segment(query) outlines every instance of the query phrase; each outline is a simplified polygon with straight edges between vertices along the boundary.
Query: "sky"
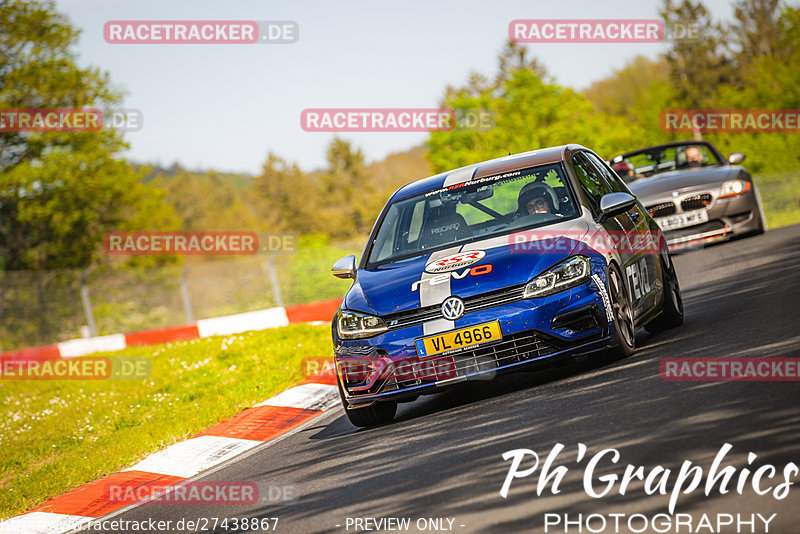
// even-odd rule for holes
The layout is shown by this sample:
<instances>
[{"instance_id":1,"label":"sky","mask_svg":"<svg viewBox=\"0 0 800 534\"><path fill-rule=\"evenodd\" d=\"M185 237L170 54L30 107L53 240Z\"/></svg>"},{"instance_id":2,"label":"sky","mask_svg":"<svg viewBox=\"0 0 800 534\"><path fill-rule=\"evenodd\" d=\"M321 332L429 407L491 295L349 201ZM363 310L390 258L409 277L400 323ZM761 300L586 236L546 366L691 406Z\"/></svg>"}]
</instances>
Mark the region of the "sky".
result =
<instances>
[{"instance_id":1,"label":"sky","mask_svg":"<svg viewBox=\"0 0 800 534\"><path fill-rule=\"evenodd\" d=\"M218 2L199 0L56 0L56 8L82 31L76 50L80 66L96 66L108 72L114 85L125 92L123 107L141 110L143 127L124 136L131 148L124 155L132 161L167 166L176 162L186 168L258 174L270 151L308 171L325 166L325 150L335 135L348 140L363 152L369 162L423 143L428 133L328 133L303 131L300 122L301 111L310 108L437 108L447 85L462 86L472 71L492 77L497 71L497 57L507 39L509 22L516 19L657 19L661 0L571 1L513 0L427 0L387 1L233 0ZM292 44L110 44L103 39L103 26L110 20L222 20L295 21L299 27L299 38ZM637 53L653 58L667 49L666 43L630 44L547 43L526 45L556 83L580 90L624 67ZM729 0L704 0L716 20L730 20L732 11Z\"/></svg>"}]
</instances>

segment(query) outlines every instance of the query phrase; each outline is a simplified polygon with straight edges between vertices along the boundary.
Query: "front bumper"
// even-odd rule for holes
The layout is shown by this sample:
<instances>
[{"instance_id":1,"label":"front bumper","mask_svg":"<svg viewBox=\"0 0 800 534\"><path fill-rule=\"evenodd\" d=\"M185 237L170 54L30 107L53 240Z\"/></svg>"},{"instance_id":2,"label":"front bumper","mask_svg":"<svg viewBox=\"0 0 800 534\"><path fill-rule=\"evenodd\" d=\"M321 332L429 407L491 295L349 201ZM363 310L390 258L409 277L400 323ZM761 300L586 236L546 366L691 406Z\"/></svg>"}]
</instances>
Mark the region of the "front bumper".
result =
<instances>
[{"instance_id":1,"label":"front bumper","mask_svg":"<svg viewBox=\"0 0 800 534\"><path fill-rule=\"evenodd\" d=\"M401 400L438 392L451 385L470 379L491 379L499 372L537 364L549 364L561 359L606 348L612 339L614 326L605 295L605 268L602 276L596 273L591 280L575 288L544 298L524 299L469 313L456 322L455 329L496 321L500 323L502 334L501 340L450 354L419 358L414 341L424 336L422 324L395 329L375 337L361 340L339 340L335 347L336 370L347 402L352 407L368 405L378 401Z\"/></svg>"},{"instance_id":2,"label":"front bumper","mask_svg":"<svg viewBox=\"0 0 800 534\"><path fill-rule=\"evenodd\" d=\"M759 207L756 193L754 188L745 194L735 197L720 199L715 197L711 204L707 209L708 221L703 223L674 230L663 232L670 251L682 250L728 240L732 238L745 235L759 231L763 225L759 215Z\"/></svg>"}]
</instances>

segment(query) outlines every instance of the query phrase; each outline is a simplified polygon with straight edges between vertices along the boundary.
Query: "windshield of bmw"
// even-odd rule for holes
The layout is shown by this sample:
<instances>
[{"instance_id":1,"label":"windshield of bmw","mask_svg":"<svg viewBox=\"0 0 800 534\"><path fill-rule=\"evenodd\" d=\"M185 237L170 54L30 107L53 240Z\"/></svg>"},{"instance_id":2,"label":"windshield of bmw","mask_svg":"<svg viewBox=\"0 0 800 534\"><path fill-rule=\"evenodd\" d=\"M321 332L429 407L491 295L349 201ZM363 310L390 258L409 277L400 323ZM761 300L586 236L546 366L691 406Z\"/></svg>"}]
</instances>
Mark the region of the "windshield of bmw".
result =
<instances>
[{"instance_id":1,"label":"windshield of bmw","mask_svg":"<svg viewBox=\"0 0 800 534\"><path fill-rule=\"evenodd\" d=\"M493 236L528 227L549 225L576 216L580 211L566 182L561 164L555 163L477 179L444 187L393 203L388 209L380 223L374 242L368 254L367 268L466 242Z\"/></svg>"},{"instance_id":2,"label":"windshield of bmw","mask_svg":"<svg viewBox=\"0 0 800 534\"><path fill-rule=\"evenodd\" d=\"M639 179L675 170L690 170L710 166L715 166L723 164L712 149L707 144L687 144L677 146L656 148L652 147L636 152L614 158L612 166L617 173L625 182L630 183Z\"/></svg>"}]
</instances>

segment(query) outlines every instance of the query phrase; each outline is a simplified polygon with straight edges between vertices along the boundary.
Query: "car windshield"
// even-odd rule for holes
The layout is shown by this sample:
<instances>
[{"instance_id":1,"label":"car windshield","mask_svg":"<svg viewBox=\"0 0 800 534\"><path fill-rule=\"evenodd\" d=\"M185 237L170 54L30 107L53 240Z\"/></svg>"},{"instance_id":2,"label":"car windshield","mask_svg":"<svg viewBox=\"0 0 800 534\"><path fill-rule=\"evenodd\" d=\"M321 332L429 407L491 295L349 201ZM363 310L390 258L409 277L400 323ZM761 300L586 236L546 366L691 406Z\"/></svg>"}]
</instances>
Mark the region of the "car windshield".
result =
<instances>
[{"instance_id":1,"label":"car windshield","mask_svg":"<svg viewBox=\"0 0 800 534\"><path fill-rule=\"evenodd\" d=\"M435 250L532 226L545 226L576 216L579 210L564 177L561 163L555 163L473 180L444 187L392 203L385 212L368 255L368 267L415 256Z\"/></svg>"},{"instance_id":2,"label":"car windshield","mask_svg":"<svg viewBox=\"0 0 800 534\"><path fill-rule=\"evenodd\" d=\"M651 147L627 154L623 157L618 157L613 160L612 166L617 173L625 182L630 183L640 179L675 170L691 170L708 166L717 166L723 164L712 149L707 144L687 144L683 145L664 147Z\"/></svg>"}]
</instances>

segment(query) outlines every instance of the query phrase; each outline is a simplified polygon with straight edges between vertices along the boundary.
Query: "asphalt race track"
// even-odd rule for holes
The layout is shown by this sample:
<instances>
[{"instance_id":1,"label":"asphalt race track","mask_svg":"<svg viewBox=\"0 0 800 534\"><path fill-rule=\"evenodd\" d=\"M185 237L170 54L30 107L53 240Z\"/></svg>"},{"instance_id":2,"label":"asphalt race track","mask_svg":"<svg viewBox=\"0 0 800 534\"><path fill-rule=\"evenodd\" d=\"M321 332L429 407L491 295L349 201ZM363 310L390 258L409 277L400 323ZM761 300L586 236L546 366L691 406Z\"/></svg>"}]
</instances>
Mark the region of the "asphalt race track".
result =
<instances>
[{"instance_id":1,"label":"asphalt race track","mask_svg":"<svg viewBox=\"0 0 800 534\"><path fill-rule=\"evenodd\" d=\"M792 487L785 498L756 494L751 484L752 472L766 464L774 465L779 475L761 480L762 489L782 483L785 464L800 463L800 381L705 382L665 381L659 376L659 361L666 357L800 357L800 224L757 236L675 256L686 312L684 327L653 336L639 331L635 356L615 363L582 358L557 368L506 375L492 382L479 382L400 406L397 420L389 426L357 431L338 406L295 431L205 475L202 480L257 482L266 501L250 506L186 506L146 505L118 512L113 519L137 521L210 518L279 517L276 532L363 532L377 525L371 522L354 528L354 518L410 518L410 532L426 526L432 531L479 532L544 532L545 513L562 521L546 532L564 532L564 513L572 523L565 532L654 532L658 514L667 514L670 495L648 494L637 480L620 496L618 480L605 497L591 498L584 489L583 476L590 458L606 448L620 451L617 465L604 455L592 478L596 492L606 487L601 475L623 475L626 465L643 466L646 475L659 465L672 470L665 488L671 492L682 463L688 460L704 470L699 489L678 496L674 512L693 525L673 526L660 532L800 532L800 488ZM702 488L714 458L726 442L733 446L722 464L736 467L735 479L748 475L743 491L720 494L719 484L706 495ZM513 480L506 499L499 494L512 462L503 460L504 451L529 448L539 454L539 468L530 476ZM536 492L544 460L558 442L565 447L550 468L567 467L557 495L552 493L552 479ZM588 525L578 526L579 515L601 514L608 520L605 530L598 515ZM767 529L757 516L754 525L735 522L753 519L752 513L771 519ZM717 530L716 520L734 516L733 525ZM715 529L697 528L705 513ZM589 448L584 458L577 463L579 443ZM425 519L444 518L437 531ZM610 514L624 514L618 531ZM644 514L633 520L631 531L627 523L630 514ZM519 469L534 466L529 456ZM206 532L233 532L219 527ZM758 457L748 466L750 451ZM645 531L644 521L654 522Z\"/></svg>"}]
</instances>

